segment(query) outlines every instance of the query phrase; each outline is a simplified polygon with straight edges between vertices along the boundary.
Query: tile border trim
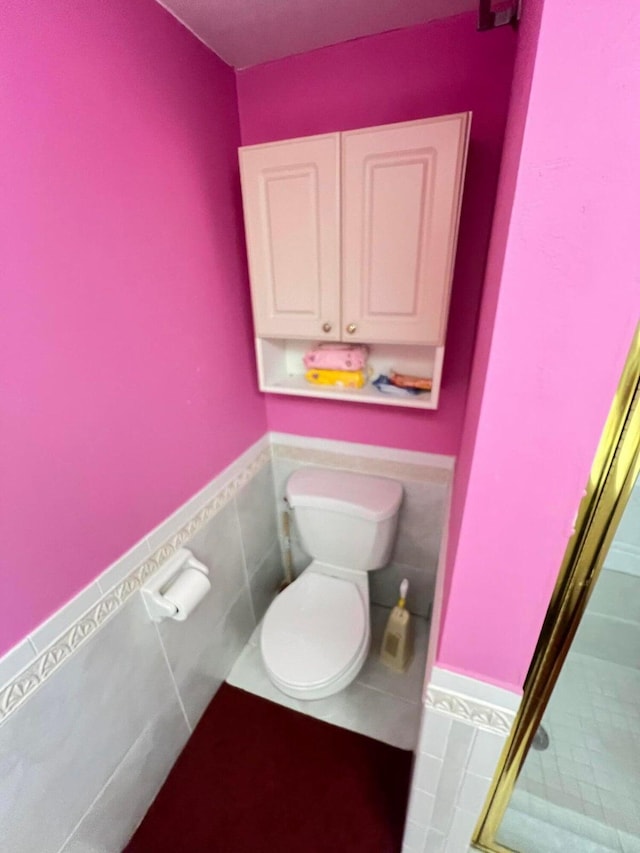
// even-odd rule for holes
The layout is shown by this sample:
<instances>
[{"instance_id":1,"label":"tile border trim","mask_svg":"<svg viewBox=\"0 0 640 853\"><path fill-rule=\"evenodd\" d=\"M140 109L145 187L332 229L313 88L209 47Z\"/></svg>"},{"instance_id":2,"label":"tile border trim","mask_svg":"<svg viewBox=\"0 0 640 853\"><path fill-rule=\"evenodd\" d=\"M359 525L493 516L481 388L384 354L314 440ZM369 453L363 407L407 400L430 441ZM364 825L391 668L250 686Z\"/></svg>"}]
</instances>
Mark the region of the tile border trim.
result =
<instances>
[{"instance_id":1,"label":"tile border trim","mask_svg":"<svg viewBox=\"0 0 640 853\"><path fill-rule=\"evenodd\" d=\"M5 684L0 691L0 725L18 708L89 638L119 610L126 602L162 565L168 558L229 503L242 488L254 478L271 459L271 446L268 445L227 483L185 522L148 557L131 571L125 578L109 590L83 615L70 626L23 670Z\"/></svg>"},{"instance_id":2,"label":"tile border trim","mask_svg":"<svg viewBox=\"0 0 640 853\"><path fill-rule=\"evenodd\" d=\"M356 456L376 460L443 469L450 472L454 470L456 458L452 455L422 451L417 451L349 441L320 438L272 431L269 435L270 443L274 445L282 445L293 448L325 452L332 454Z\"/></svg>"},{"instance_id":3,"label":"tile border trim","mask_svg":"<svg viewBox=\"0 0 640 853\"><path fill-rule=\"evenodd\" d=\"M401 460L375 454L365 454L354 451L335 450L330 447L322 448L291 443L272 438L273 458L299 462L303 464L342 469L365 474L425 482L446 487L450 485L453 470L442 465L434 465L423 462ZM360 444L353 447L359 448Z\"/></svg>"},{"instance_id":4,"label":"tile border trim","mask_svg":"<svg viewBox=\"0 0 640 853\"><path fill-rule=\"evenodd\" d=\"M445 714L452 718L481 729L501 735L507 735L510 731L515 717L515 713L488 703L430 684L427 690L425 703L427 707Z\"/></svg>"}]
</instances>

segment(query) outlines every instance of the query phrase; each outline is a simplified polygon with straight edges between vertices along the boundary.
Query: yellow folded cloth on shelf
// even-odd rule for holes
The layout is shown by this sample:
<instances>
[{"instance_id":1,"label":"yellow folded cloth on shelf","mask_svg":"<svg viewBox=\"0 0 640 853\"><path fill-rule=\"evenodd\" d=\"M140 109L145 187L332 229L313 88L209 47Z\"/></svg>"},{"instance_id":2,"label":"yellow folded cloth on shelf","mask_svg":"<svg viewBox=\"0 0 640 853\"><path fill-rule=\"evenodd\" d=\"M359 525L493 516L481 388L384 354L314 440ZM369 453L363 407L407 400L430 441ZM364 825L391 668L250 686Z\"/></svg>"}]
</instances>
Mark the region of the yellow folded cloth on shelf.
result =
<instances>
[{"instance_id":1,"label":"yellow folded cloth on shelf","mask_svg":"<svg viewBox=\"0 0 640 853\"><path fill-rule=\"evenodd\" d=\"M306 371L305 378L309 383L320 385L332 385L345 388L363 388L367 381L367 377L364 370L349 371L345 370L319 369L311 369Z\"/></svg>"}]
</instances>

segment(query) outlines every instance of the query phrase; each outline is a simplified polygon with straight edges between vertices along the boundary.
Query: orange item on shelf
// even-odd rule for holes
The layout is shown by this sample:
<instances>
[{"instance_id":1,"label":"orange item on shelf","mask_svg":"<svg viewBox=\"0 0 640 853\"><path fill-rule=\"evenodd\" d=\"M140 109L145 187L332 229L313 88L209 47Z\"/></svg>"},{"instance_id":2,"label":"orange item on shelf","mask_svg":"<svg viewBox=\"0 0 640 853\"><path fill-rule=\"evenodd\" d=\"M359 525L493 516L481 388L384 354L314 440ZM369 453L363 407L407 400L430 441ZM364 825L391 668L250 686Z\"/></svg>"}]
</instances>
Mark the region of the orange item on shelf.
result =
<instances>
[{"instance_id":1,"label":"orange item on shelf","mask_svg":"<svg viewBox=\"0 0 640 853\"><path fill-rule=\"evenodd\" d=\"M396 373L394 370L389 373L390 382L398 387L407 388L414 388L419 390L428 391L432 391L432 379L430 378L414 376Z\"/></svg>"}]
</instances>

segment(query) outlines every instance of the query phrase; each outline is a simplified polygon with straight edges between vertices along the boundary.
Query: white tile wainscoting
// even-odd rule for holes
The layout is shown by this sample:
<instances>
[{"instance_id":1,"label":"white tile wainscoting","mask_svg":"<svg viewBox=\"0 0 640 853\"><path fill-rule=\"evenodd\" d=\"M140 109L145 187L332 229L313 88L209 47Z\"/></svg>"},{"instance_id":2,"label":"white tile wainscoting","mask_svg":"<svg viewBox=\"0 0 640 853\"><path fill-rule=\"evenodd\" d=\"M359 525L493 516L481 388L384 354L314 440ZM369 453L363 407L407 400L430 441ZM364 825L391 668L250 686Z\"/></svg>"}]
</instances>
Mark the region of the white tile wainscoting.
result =
<instances>
[{"instance_id":1,"label":"white tile wainscoting","mask_svg":"<svg viewBox=\"0 0 640 853\"><path fill-rule=\"evenodd\" d=\"M282 573L276 495L281 496L283 465L318 464L394 477L404 483L405 495L394 562L376 590L374 600L385 606L394 603L400 577L408 574L413 584L409 605L426 615L429 611L443 519L444 497L454 464L450 457L278 434L264 436L202 490L0 660L0 833L4 849L19 853L109 853L121 849L144 814L207 705L242 650L276 592ZM176 549L186 545L211 569L212 592L186 623L150 623L137 591ZM424 513L433 520L426 530Z\"/></svg>"},{"instance_id":2,"label":"white tile wainscoting","mask_svg":"<svg viewBox=\"0 0 640 853\"><path fill-rule=\"evenodd\" d=\"M3 850L21 853L113 853L122 849L151 803L201 715L254 630L281 578L281 563L274 501L269 437L265 436L159 527L152 532L0 661L0 834ZM185 544L209 567L212 591L186 622L150 623L138 590L166 559ZM259 507L259 522L253 518Z\"/></svg>"},{"instance_id":3,"label":"white tile wainscoting","mask_svg":"<svg viewBox=\"0 0 640 853\"><path fill-rule=\"evenodd\" d=\"M403 853L467 853L470 849L471 838L490 787L492 777L522 696L474 679L453 673L439 667L434 667L426 690L418 748L414 765L411 793L403 843Z\"/></svg>"}]
</instances>

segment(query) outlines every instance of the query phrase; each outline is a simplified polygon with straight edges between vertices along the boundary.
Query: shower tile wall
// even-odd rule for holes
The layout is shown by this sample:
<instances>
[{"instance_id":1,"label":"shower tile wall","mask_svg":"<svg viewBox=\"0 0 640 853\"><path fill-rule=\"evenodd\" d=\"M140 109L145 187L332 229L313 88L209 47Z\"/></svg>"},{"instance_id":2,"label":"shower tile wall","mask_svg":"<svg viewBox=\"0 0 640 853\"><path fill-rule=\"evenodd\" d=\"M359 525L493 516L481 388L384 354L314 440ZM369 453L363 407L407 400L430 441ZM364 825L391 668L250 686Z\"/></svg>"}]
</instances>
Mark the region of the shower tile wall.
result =
<instances>
[{"instance_id":1,"label":"shower tile wall","mask_svg":"<svg viewBox=\"0 0 640 853\"><path fill-rule=\"evenodd\" d=\"M446 496L450 480L450 470L435 464L391 461L387 459L332 450L321 450L311 446L291 445L277 438L273 445L273 468L277 505L280 514L286 507L284 500L287 479L296 469L309 465L334 468L394 478L402 483L404 494L400 512L397 538L389 566L370 574L370 594L372 603L387 606L396 605L400 581L405 577L410 581L408 608L414 613L428 618L431 612L444 518ZM296 574L305 568L312 559L304 550L293 522L291 532L292 555Z\"/></svg>"},{"instance_id":2,"label":"shower tile wall","mask_svg":"<svg viewBox=\"0 0 640 853\"><path fill-rule=\"evenodd\" d=\"M611 545L605 559L605 569L611 569L640 577L640 525L638 521L640 517L640 478L637 479Z\"/></svg>"},{"instance_id":3,"label":"shower tile wall","mask_svg":"<svg viewBox=\"0 0 640 853\"><path fill-rule=\"evenodd\" d=\"M518 784L518 789L543 798L554 804L602 822L614 830L620 830L640 836L640 804L637 793L640 783L640 670L621 666L582 654L574 653L556 686L543 723L550 736L550 747L542 752L530 752Z\"/></svg>"},{"instance_id":4,"label":"shower tile wall","mask_svg":"<svg viewBox=\"0 0 640 853\"><path fill-rule=\"evenodd\" d=\"M19 853L111 853L122 848L144 814L198 720L247 641L280 581L281 567L273 495L273 483L266 438L246 454L241 469L248 481L200 528L199 513L208 500L228 486L216 480L133 550L141 562L148 557L154 544L186 545L209 567L212 591L186 622L150 623L139 593L135 593L0 725L0 834L3 850ZM129 553L52 620L23 643L0 672L5 678L30 661L46 642L52 642L80 616L78 600L94 607L108 587L122 581L137 565ZM248 467L252 461L262 465L257 473Z\"/></svg>"},{"instance_id":5,"label":"shower tile wall","mask_svg":"<svg viewBox=\"0 0 640 853\"><path fill-rule=\"evenodd\" d=\"M640 669L640 571L635 575L617 571L612 571L605 568L600 574L573 643L572 651L636 669Z\"/></svg>"},{"instance_id":6,"label":"shower tile wall","mask_svg":"<svg viewBox=\"0 0 640 853\"><path fill-rule=\"evenodd\" d=\"M636 794L640 787L640 629L636 604L640 598L640 577L604 569L601 573L544 716L543 723L550 736L550 748L541 752L530 750L521 772L512 804L514 810L575 833L617 851L640 850L640 803ZM504 831L509 832L517 821L513 816Z\"/></svg>"}]
</instances>

